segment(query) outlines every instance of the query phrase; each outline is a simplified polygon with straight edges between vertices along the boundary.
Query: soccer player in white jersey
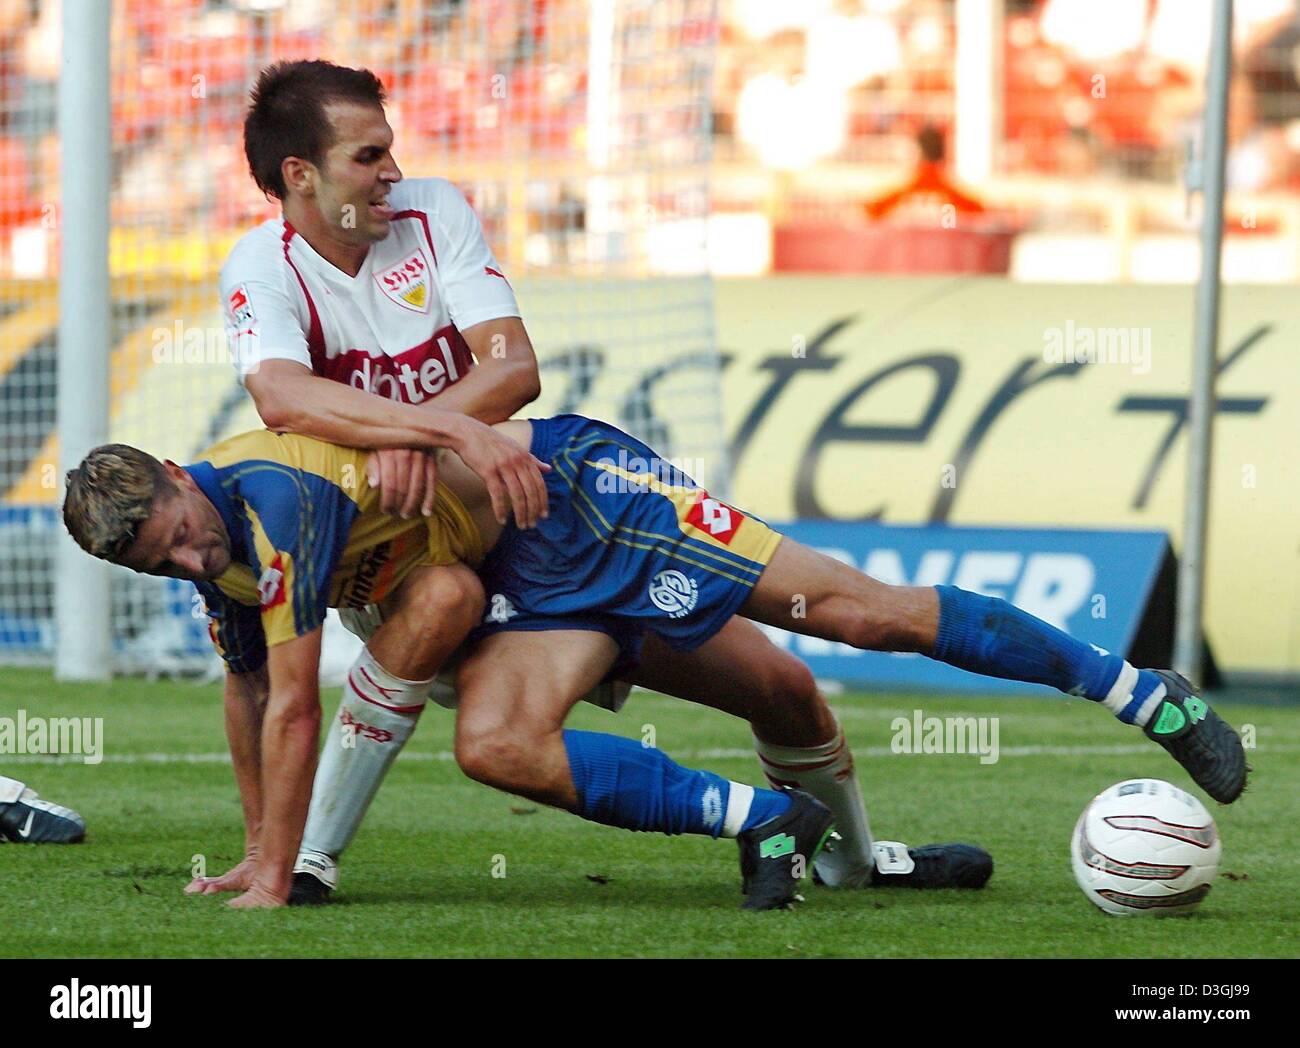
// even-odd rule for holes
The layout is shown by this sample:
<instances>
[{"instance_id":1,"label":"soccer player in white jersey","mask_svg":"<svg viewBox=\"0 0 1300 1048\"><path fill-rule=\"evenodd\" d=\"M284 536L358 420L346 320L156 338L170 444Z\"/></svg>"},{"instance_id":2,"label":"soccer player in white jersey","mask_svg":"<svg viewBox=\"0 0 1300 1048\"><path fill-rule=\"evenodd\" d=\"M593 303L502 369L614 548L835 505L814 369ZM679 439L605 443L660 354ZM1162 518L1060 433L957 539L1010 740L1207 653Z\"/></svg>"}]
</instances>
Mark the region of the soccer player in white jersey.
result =
<instances>
[{"instance_id":1,"label":"soccer player in white jersey","mask_svg":"<svg viewBox=\"0 0 1300 1048\"><path fill-rule=\"evenodd\" d=\"M277 64L261 72L245 122L245 148L253 179L283 206L282 217L257 227L238 242L220 274L226 321L247 387L266 426L365 449L409 443L410 449L375 452L369 468L389 512L428 512L433 503L434 462L420 428L402 422L404 406L432 404L491 423L511 417L540 392L536 360L509 283L484 239L479 222L459 191L442 178L404 179L393 157L393 132L384 115L385 90L371 73L316 61ZM961 882L941 849L910 849L916 862L896 876L881 876L849 745L829 709L816 723L793 712L814 706L815 683L806 665L769 642L755 625L737 617L695 652L676 652L652 634L631 682L732 713L751 722L761 766L773 784L802 788L832 809L842 840L817 863L818 879L831 886L901 885L945 888ZM381 722L383 739L357 737L345 748L332 731L320 761L295 882L295 902L321 901L337 881L337 857L349 843L392 761L411 734L423 704L408 702L383 708L346 687L337 718L345 724ZM470 571L459 564L429 573L422 598L431 624L468 600L482 600L481 586ZM345 623L365 639L383 618L381 608L346 608ZM245 887L233 873L195 881L188 890L208 893ZM500 483L512 497L523 498L522 481L506 469ZM365 649L352 674L385 673ZM620 694L605 690L604 704L617 709Z\"/></svg>"},{"instance_id":2,"label":"soccer player in white jersey","mask_svg":"<svg viewBox=\"0 0 1300 1048\"><path fill-rule=\"evenodd\" d=\"M508 418L538 394L537 364L509 285L484 240L479 222L459 190L443 179L402 180L389 152L392 134L383 118L382 89L372 76L321 62L302 62L270 67L259 80L245 128L245 148L253 178L266 193L284 203L281 218L263 223L239 240L221 271L221 291L230 340L245 383L267 427L381 449L397 421L388 403L437 405L490 423ZM414 729L421 706L376 710L346 688L338 716L346 722L386 721L386 738L360 737L355 748L327 747L322 755L303 851L304 868L329 876L327 868L350 840L386 770ZM413 439L411 449L375 450L370 461L371 478L381 488L383 509L406 516L432 511L436 460ZM452 565L427 570L415 594L432 622L483 596L473 572ZM382 619L380 609L361 606L341 611L346 626L367 640ZM521 487L507 477L502 481L514 495Z\"/></svg>"}]
</instances>

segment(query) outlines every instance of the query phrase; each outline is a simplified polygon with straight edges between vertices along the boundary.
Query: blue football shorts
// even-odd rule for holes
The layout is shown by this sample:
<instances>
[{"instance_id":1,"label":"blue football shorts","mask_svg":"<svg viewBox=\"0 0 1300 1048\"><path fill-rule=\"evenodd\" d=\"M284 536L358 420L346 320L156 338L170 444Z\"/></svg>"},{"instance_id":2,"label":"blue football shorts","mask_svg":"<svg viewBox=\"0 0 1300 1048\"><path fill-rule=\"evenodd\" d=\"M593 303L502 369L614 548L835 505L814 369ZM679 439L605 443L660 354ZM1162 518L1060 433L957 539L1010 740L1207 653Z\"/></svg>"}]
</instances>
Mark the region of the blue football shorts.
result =
<instances>
[{"instance_id":1,"label":"blue football shorts","mask_svg":"<svg viewBox=\"0 0 1300 1048\"><path fill-rule=\"evenodd\" d=\"M550 515L531 530L521 531L509 523L479 570L488 596L485 617L469 638L472 642L501 631L591 630L606 633L618 643L621 654L612 674L624 673L638 662L645 632L653 630L677 650L693 650L717 633L748 597L782 538L762 521L722 503L640 441L608 424L574 414L532 421L532 454L553 467L546 477Z\"/></svg>"}]
</instances>

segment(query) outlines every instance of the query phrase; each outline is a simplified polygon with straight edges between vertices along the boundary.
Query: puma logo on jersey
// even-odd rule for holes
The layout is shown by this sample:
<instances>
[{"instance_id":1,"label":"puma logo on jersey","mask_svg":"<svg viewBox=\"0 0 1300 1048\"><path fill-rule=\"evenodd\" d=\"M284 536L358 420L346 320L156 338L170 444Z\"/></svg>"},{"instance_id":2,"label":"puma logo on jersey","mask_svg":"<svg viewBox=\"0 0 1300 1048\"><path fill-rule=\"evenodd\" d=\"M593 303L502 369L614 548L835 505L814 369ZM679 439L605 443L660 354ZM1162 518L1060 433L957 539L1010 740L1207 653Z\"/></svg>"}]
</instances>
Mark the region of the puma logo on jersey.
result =
<instances>
[{"instance_id":1,"label":"puma logo on jersey","mask_svg":"<svg viewBox=\"0 0 1300 1048\"><path fill-rule=\"evenodd\" d=\"M277 553L271 564L266 567L259 579L258 586L259 603L263 610L283 604L286 598L284 586L284 575L282 555Z\"/></svg>"},{"instance_id":2,"label":"puma logo on jersey","mask_svg":"<svg viewBox=\"0 0 1300 1048\"><path fill-rule=\"evenodd\" d=\"M430 300L429 287L429 267L421 249L416 248L399 263L375 275L376 282L388 298L403 307L421 313L428 313Z\"/></svg>"}]
</instances>

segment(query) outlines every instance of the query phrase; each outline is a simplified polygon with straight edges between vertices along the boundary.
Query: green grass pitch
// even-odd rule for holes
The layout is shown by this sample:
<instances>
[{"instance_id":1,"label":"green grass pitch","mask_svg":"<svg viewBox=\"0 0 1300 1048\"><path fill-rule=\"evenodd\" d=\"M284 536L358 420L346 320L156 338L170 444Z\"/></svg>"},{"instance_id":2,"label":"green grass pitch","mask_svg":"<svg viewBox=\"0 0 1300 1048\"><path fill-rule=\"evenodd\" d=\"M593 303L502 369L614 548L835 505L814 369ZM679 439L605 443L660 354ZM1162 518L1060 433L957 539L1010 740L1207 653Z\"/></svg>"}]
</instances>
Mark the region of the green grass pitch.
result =
<instances>
[{"instance_id":1,"label":"green grass pitch","mask_svg":"<svg viewBox=\"0 0 1300 1048\"><path fill-rule=\"evenodd\" d=\"M1239 957L1294 956L1300 951L1300 882L1295 827L1300 824L1300 708L1233 703L1220 707L1232 724L1255 726L1254 772L1248 793L1231 808L1210 804L1225 843L1218 881L1199 912L1185 919L1109 918L1093 908L1073 884L1067 845L1079 811L1098 790L1124 778L1155 775L1189 787L1187 776L1156 746L1084 701L848 694L832 699L849 735L877 837L913 843L964 839L988 847L996 860L994 878L983 892L830 891L809 886L797 912L742 914L735 846L730 841L638 834L601 827L488 790L463 778L449 757L452 715L433 706L386 783L342 868L342 886L335 905L311 911L233 912L216 899L183 896L195 855L215 874L238 861L242 847L240 811L224 744L218 687L124 679L107 686L59 685L43 670L0 671L0 716L102 716L106 759L100 764L33 762L0 755L0 771L27 781L45 797L77 808L88 821L88 841L77 847L0 846L0 957L629 957ZM583 706L571 720L575 726L640 737L652 727L657 744L682 762L756 784L760 780L745 724L688 703L637 692L619 716ZM973 755L891 754L891 721L920 707L928 715L999 716L1001 759L985 766ZM328 717L338 697L331 688L323 696Z\"/></svg>"}]
</instances>

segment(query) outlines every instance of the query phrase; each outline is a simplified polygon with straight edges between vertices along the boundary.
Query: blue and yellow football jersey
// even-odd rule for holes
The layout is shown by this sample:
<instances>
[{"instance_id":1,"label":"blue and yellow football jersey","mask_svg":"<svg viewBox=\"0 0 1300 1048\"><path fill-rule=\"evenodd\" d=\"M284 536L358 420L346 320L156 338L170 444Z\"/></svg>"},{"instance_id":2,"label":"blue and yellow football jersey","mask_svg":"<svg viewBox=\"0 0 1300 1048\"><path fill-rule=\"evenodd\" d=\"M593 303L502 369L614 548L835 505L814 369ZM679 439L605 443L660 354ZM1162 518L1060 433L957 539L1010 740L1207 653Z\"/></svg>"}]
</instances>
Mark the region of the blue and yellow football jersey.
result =
<instances>
[{"instance_id":1,"label":"blue and yellow football jersey","mask_svg":"<svg viewBox=\"0 0 1300 1048\"><path fill-rule=\"evenodd\" d=\"M693 650L715 635L743 605L774 555L782 537L757 518L722 502L639 440L606 423L575 415L532 420L532 454L553 467L546 475L550 512L533 530L507 526L479 569L489 599L484 619L471 635L471 642L501 631L592 630L609 634L621 648L614 674L625 672L638 661L645 632L656 632L677 650Z\"/></svg>"},{"instance_id":2,"label":"blue and yellow football jersey","mask_svg":"<svg viewBox=\"0 0 1300 1048\"><path fill-rule=\"evenodd\" d=\"M477 567L483 556L481 536L461 502L444 484L438 484L435 515L406 521L379 511L379 491L371 487L364 472L368 451L345 448L310 438L262 430L239 435L210 448L201 461L185 468L219 512L232 542L232 564L218 580L195 584L206 604L213 641L232 673L250 672L264 665L267 648L309 633L324 623L327 607L359 607L383 601L414 567L464 562Z\"/></svg>"}]
</instances>

